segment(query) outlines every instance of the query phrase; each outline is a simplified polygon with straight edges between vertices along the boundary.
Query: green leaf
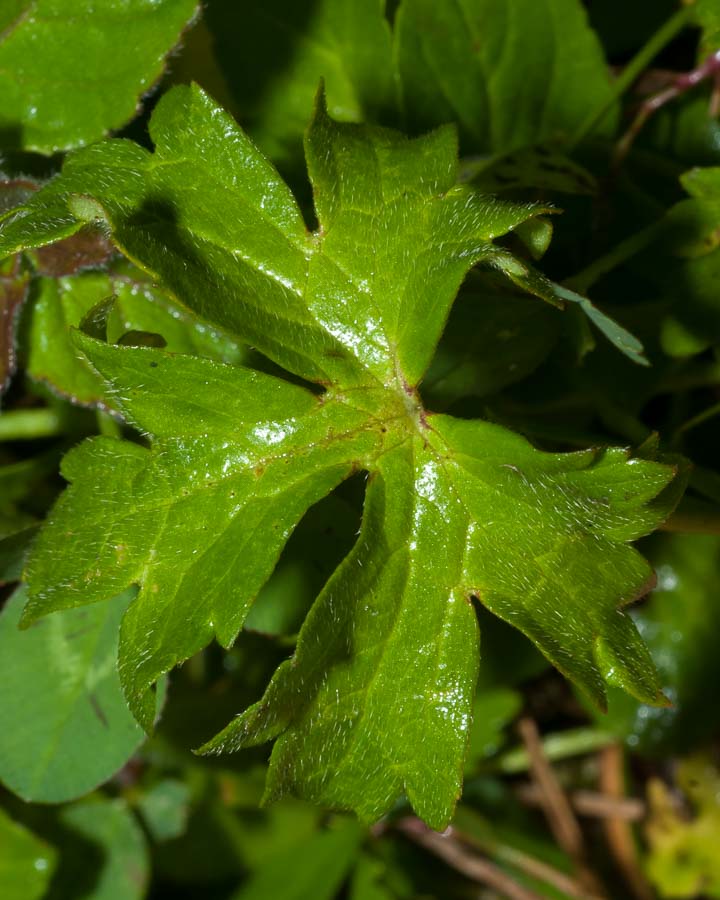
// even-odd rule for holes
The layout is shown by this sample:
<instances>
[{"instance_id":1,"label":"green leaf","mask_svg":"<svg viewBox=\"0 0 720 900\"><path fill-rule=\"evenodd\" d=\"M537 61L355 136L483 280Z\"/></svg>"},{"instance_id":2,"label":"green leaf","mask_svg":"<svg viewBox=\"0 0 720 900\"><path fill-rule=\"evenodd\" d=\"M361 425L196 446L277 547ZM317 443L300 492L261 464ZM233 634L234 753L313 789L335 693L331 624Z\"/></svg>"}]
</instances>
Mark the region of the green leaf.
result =
<instances>
[{"instance_id":1,"label":"green leaf","mask_svg":"<svg viewBox=\"0 0 720 900\"><path fill-rule=\"evenodd\" d=\"M269 0L260 4L238 4L232 0L217 0L208 6L206 15L218 58L236 104L238 116L252 136L270 157L282 163L293 165L301 155L303 134L318 82L325 79L329 109L334 118L345 121L375 121L395 105L390 25L385 18L385 0Z\"/></svg>"},{"instance_id":2,"label":"green leaf","mask_svg":"<svg viewBox=\"0 0 720 900\"><path fill-rule=\"evenodd\" d=\"M110 369L123 396L113 395L119 406L137 427L156 436L152 449L101 437L81 445L64 459L63 474L76 484L51 514L55 530L69 531L83 559L56 554L50 531L42 533L28 567L30 582L47 586L35 591L24 616L26 621L52 607L75 606L107 598L110 582L121 590L134 582L144 588L122 622L120 671L131 706L147 727L151 726L155 701L146 693L161 673L204 647L215 635L226 647L232 643L257 592L272 571L285 541L305 511L354 470L355 460L372 456L381 436L368 424L368 414L345 403L329 406L305 389L247 369L224 366L194 357L172 357L147 349L113 348L78 337L97 370L107 375ZM114 484L114 494L98 507L96 481L84 477L89 470ZM121 359L125 371L114 370ZM198 588L204 603L197 604Z\"/></svg>"},{"instance_id":3,"label":"green leaf","mask_svg":"<svg viewBox=\"0 0 720 900\"><path fill-rule=\"evenodd\" d=\"M59 818L68 831L60 844L63 867L59 874L58 896L73 896L79 884L87 883L89 870L93 872L92 884L83 895L83 900L141 900L146 896L150 873L146 841L142 830L123 800L109 800L97 797L64 807ZM97 855L97 871L91 868Z\"/></svg>"},{"instance_id":4,"label":"green leaf","mask_svg":"<svg viewBox=\"0 0 720 900\"><path fill-rule=\"evenodd\" d=\"M602 107L611 102L611 81L599 42L589 27L580 0L507 0L500 5L492 0L458 0L452 3L438 3L433 0L403 0L397 15L395 38L403 105L408 121L416 128L428 128L444 122L457 122L466 145L476 152L504 154L548 141L563 142L586 120L589 109ZM616 116L611 114L602 121L601 133L612 133Z\"/></svg>"},{"instance_id":5,"label":"green leaf","mask_svg":"<svg viewBox=\"0 0 720 900\"><path fill-rule=\"evenodd\" d=\"M471 693L477 673L477 637L474 613L466 595L475 594L489 610L524 631L555 664L602 704L605 677L654 703L661 700L647 652L629 619L616 611L619 584L635 586L624 595L628 602L650 578L649 566L624 544L653 527L654 512L643 504L668 482L667 468L628 458L624 451L588 452L558 456L540 454L518 437L489 424L433 416L428 432L383 453L375 462L358 543L323 591L306 621L292 660L280 667L265 697L204 748L204 752L237 749L278 736L272 756L266 800L294 790L325 805L351 806L369 821L379 816L403 788L420 816L437 828L447 821L450 800L460 790L461 764L471 712ZM521 532L516 509L523 508ZM431 745L422 738L434 734Z\"/></svg>"},{"instance_id":6,"label":"green leaf","mask_svg":"<svg viewBox=\"0 0 720 900\"><path fill-rule=\"evenodd\" d=\"M354 871L349 896L350 900L393 900L397 895L392 892L384 885L382 877L386 866L368 854L360 854Z\"/></svg>"},{"instance_id":7,"label":"green leaf","mask_svg":"<svg viewBox=\"0 0 720 900\"><path fill-rule=\"evenodd\" d=\"M79 275L40 279L28 318L26 371L33 379L47 384L56 392L73 400L75 404L96 405L104 401L102 382L72 344L69 326L78 327L97 305L106 300L110 301L105 329L109 342L121 342L134 333L146 332L161 337L161 345L174 352L190 353L231 362L241 362L244 354L238 343L211 326L200 322L186 309L181 309L167 294L151 284L133 266L109 273L87 272Z\"/></svg>"},{"instance_id":8,"label":"green leaf","mask_svg":"<svg viewBox=\"0 0 720 900\"><path fill-rule=\"evenodd\" d=\"M553 192L565 194L596 195L599 190L598 182L590 172L582 166L550 146L537 145L504 155L471 157L463 160L464 180L469 180L481 190L492 193L515 192L532 188L546 192Z\"/></svg>"},{"instance_id":9,"label":"green leaf","mask_svg":"<svg viewBox=\"0 0 720 900\"><path fill-rule=\"evenodd\" d=\"M4 900L40 900L45 894L56 863L56 853L51 847L11 819L0 809L0 884L2 888Z\"/></svg>"},{"instance_id":10,"label":"green leaf","mask_svg":"<svg viewBox=\"0 0 720 900\"><path fill-rule=\"evenodd\" d=\"M693 9L697 22L703 31L700 52L701 56L716 52L720 46L720 6L716 0L694 0Z\"/></svg>"},{"instance_id":11,"label":"green leaf","mask_svg":"<svg viewBox=\"0 0 720 900\"><path fill-rule=\"evenodd\" d=\"M138 98L158 80L164 68L164 58L178 41L182 30L197 12L196 0L37 0L11 3L11 15L3 16L0 34L0 90L3 100L0 112L0 128L5 133L4 146L49 154L91 142L126 123L136 114Z\"/></svg>"},{"instance_id":12,"label":"green leaf","mask_svg":"<svg viewBox=\"0 0 720 900\"><path fill-rule=\"evenodd\" d=\"M444 405L461 397L472 396L485 397L523 379L536 369L549 354L558 340L563 317L559 311L532 298L490 283L473 285L461 293L452 310L445 330L429 370L423 381L423 395L430 406Z\"/></svg>"},{"instance_id":13,"label":"green leaf","mask_svg":"<svg viewBox=\"0 0 720 900\"><path fill-rule=\"evenodd\" d=\"M128 710L120 688L116 665L118 625L130 598L130 593L102 605L60 612L34 625L28 632L17 628L26 597L25 588L17 589L0 616L0 717L4 724L0 747L0 780L26 801L63 802L88 792L119 770L145 737Z\"/></svg>"},{"instance_id":14,"label":"green leaf","mask_svg":"<svg viewBox=\"0 0 720 900\"><path fill-rule=\"evenodd\" d=\"M0 537L0 586L20 580L25 557L30 546L37 532L37 526L29 526L14 531L6 536Z\"/></svg>"},{"instance_id":15,"label":"green leaf","mask_svg":"<svg viewBox=\"0 0 720 900\"><path fill-rule=\"evenodd\" d=\"M665 693L672 701L672 707L659 709L639 704L620 692L613 691L610 697L609 716L598 721L601 727L612 730L637 752L655 754L687 751L711 735L717 726L718 720L714 707L707 704L706 686L720 681L720 666L714 637L720 627L720 612L716 600L717 571L720 558L720 541L713 535L680 534L655 538L649 552L657 573L658 583L646 602L634 614L635 622L648 645L661 677Z\"/></svg>"},{"instance_id":16,"label":"green leaf","mask_svg":"<svg viewBox=\"0 0 720 900\"><path fill-rule=\"evenodd\" d=\"M566 287L553 282L524 262L520 262L510 255L496 254L495 263L514 283L550 303L562 305L569 302L577 305L583 313L605 336L616 348L638 365L649 366L649 362L645 356L643 344L624 327L601 311L587 298Z\"/></svg>"},{"instance_id":17,"label":"green leaf","mask_svg":"<svg viewBox=\"0 0 720 900\"><path fill-rule=\"evenodd\" d=\"M305 146L319 227L309 234L292 195L244 134L195 87L167 93L150 124L156 152L115 140L74 155L61 175L6 222L0 240L6 252L68 236L88 218L102 217L118 245L191 309L237 333L295 376L320 383L321 391L247 368L145 348L113 347L77 334L76 343L105 384L106 396L149 441L133 444L100 436L68 454L63 472L72 485L51 514L27 565L30 594L24 624L54 610L105 600L134 583L141 588L120 626L120 675L131 708L147 728L153 720L152 686L159 676L212 641L230 646L292 532L308 508L357 470L369 473L361 532L354 547L328 581L304 622L293 658L280 666L265 695L204 749L211 753L275 739L266 798L293 792L327 805L353 809L369 821L383 815L402 792L433 827L445 828L460 790L478 664L478 629L472 597L530 637L548 658L602 705L606 679L648 702L662 702L650 657L622 606L644 591L651 570L628 543L658 526L675 501L674 468L616 449L547 455L499 426L431 414L418 394L463 276L477 262L529 271L492 240L531 222L545 207L503 203L458 184L454 131L444 128L412 141L392 131L333 122L320 101Z\"/></svg>"},{"instance_id":18,"label":"green leaf","mask_svg":"<svg viewBox=\"0 0 720 900\"><path fill-rule=\"evenodd\" d=\"M155 841L167 841L178 837L184 833L189 813L190 789L185 782L173 779L164 779L142 793L137 803L137 807L150 834Z\"/></svg>"},{"instance_id":19,"label":"green leaf","mask_svg":"<svg viewBox=\"0 0 720 900\"><path fill-rule=\"evenodd\" d=\"M351 867L357 853L362 836L362 832L355 823L344 821L331 830L319 833L306 840L295 845L270 860L255 872L247 884L232 896L232 900L266 900L271 897L282 897L287 900L332 900L336 895Z\"/></svg>"},{"instance_id":20,"label":"green leaf","mask_svg":"<svg viewBox=\"0 0 720 900\"><path fill-rule=\"evenodd\" d=\"M297 633L316 596L335 567L352 546L357 535L358 515L348 502L335 495L331 495L308 511L298 529L293 533L273 574L261 590L244 623L245 629L271 635L285 635Z\"/></svg>"},{"instance_id":21,"label":"green leaf","mask_svg":"<svg viewBox=\"0 0 720 900\"><path fill-rule=\"evenodd\" d=\"M467 762L467 766L475 766L496 753L501 745L505 728L516 718L522 707L522 697L518 692L505 688L500 688L493 690L479 690L473 708L473 721L469 736Z\"/></svg>"},{"instance_id":22,"label":"green leaf","mask_svg":"<svg viewBox=\"0 0 720 900\"><path fill-rule=\"evenodd\" d=\"M701 352L709 346L717 344L720 333L720 307L716 287L720 264L720 167L694 168L682 176L681 183L690 196L671 207L657 226L657 239L634 260L635 267L650 283L669 307L663 322L662 339L664 347L674 355L688 355Z\"/></svg>"},{"instance_id":23,"label":"green leaf","mask_svg":"<svg viewBox=\"0 0 720 900\"><path fill-rule=\"evenodd\" d=\"M413 385L427 368L460 281L471 264L496 257L491 241L547 209L539 205L501 203L456 183L457 163L455 135L449 127L412 141L386 130L334 126L321 99L307 142L308 166L323 230L316 235L308 233L296 202L277 174L230 118L197 88L174 88L159 104L151 125L155 154L126 141L107 142L71 156L62 177L52 182L6 223L0 236L0 253L47 244L76 232L87 218L106 220L118 245L196 313L238 334L287 370L310 380L348 385L392 377L398 362Z\"/></svg>"}]
</instances>

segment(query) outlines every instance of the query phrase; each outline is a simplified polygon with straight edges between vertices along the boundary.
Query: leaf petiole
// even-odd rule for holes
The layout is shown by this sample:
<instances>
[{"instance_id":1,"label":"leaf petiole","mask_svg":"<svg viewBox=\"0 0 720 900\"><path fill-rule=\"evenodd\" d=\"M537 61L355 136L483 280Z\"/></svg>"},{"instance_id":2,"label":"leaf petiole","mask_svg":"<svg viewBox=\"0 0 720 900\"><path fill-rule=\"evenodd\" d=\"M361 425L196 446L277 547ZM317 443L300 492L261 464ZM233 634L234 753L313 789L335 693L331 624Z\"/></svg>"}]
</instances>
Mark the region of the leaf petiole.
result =
<instances>
[{"instance_id":1,"label":"leaf petiole","mask_svg":"<svg viewBox=\"0 0 720 900\"><path fill-rule=\"evenodd\" d=\"M624 94L658 54L690 23L692 16L692 8L684 5L654 33L622 71L615 81L611 92L603 104L591 112L568 142L568 151L574 150L603 119L618 99Z\"/></svg>"},{"instance_id":2,"label":"leaf petiole","mask_svg":"<svg viewBox=\"0 0 720 900\"><path fill-rule=\"evenodd\" d=\"M61 417L56 410L48 408L16 410L3 412L0 416L0 441L31 440L57 436L63 433L64 424Z\"/></svg>"}]
</instances>

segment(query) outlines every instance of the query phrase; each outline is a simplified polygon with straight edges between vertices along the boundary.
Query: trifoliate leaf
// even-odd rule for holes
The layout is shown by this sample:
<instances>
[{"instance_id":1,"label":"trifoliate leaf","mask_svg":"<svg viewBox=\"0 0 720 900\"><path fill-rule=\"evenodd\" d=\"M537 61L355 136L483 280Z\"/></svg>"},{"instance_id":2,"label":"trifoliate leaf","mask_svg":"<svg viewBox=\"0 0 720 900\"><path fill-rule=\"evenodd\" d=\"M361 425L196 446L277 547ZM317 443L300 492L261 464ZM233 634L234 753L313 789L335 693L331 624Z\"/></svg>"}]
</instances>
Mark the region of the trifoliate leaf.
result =
<instances>
[{"instance_id":1,"label":"trifoliate leaf","mask_svg":"<svg viewBox=\"0 0 720 900\"><path fill-rule=\"evenodd\" d=\"M412 141L389 130L334 123L319 104L305 146L319 226L309 234L291 193L245 135L195 87L166 94L151 124L154 154L128 142L110 141L74 155L61 175L5 223L0 242L6 253L69 236L87 219L102 217L115 242L188 306L241 336L295 376L321 385L314 389L247 368L141 347L108 346L81 334L75 337L117 409L148 438L148 445L99 437L70 452L63 469L72 485L52 513L26 568L31 592L25 624L52 610L105 600L134 583L141 589L121 625L120 672L131 707L146 726L152 721L152 685L160 675L216 638L229 646L296 524L308 508L356 470L369 473L362 527L356 545L328 581L303 624L294 656L280 667L264 696L204 749L211 753L275 739L266 796L291 792L376 819L403 793L432 827L445 827L460 789L478 662L478 631L472 597L521 631L601 705L607 680L652 703L662 700L650 658L630 619L618 609L642 592L652 573L628 543L658 526L673 502L656 499L674 478L674 468L615 449L548 455L502 427L430 413L418 393L460 283L471 265L483 261L508 269L513 257L492 242L545 210L541 207L502 203L458 184L454 132L447 127Z\"/></svg>"},{"instance_id":2,"label":"trifoliate leaf","mask_svg":"<svg viewBox=\"0 0 720 900\"><path fill-rule=\"evenodd\" d=\"M11 15L0 14L0 126L5 136L5 147L51 153L91 142L128 122L136 113L138 98L161 76L165 57L179 39L182 30L196 14L197 0L27 0L10 4Z\"/></svg>"},{"instance_id":3,"label":"trifoliate leaf","mask_svg":"<svg viewBox=\"0 0 720 900\"><path fill-rule=\"evenodd\" d=\"M37 802L64 802L89 792L121 768L143 740L144 734L130 714L120 687L117 671L117 634L121 617L132 595L125 594L102 605L56 613L24 632L17 628L26 598L25 588L19 588L7 603L0 617L0 716L5 726L0 743L0 781L25 800Z\"/></svg>"}]
</instances>

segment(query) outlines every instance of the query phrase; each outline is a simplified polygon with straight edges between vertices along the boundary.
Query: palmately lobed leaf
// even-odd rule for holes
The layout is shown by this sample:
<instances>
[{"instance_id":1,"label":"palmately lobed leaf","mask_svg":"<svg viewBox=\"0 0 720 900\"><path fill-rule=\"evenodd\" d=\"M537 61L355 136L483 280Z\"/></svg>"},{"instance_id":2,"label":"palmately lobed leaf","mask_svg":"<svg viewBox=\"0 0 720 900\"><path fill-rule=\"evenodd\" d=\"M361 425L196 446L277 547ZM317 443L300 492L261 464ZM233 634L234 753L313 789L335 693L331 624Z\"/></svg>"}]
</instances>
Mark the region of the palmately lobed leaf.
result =
<instances>
[{"instance_id":1,"label":"palmately lobed leaf","mask_svg":"<svg viewBox=\"0 0 720 900\"><path fill-rule=\"evenodd\" d=\"M296 201L275 170L227 114L220 110L199 88L176 88L161 99L149 129L156 146L153 154L127 141L108 141L70 156L62 175L8 221L0 234L0 254L43 245L76 233L87 219L106 221L119 248L170 288L181 301L204 317L239 334L279 364L306 379L328 383L356 384L379 377L382 383L393 373L395 348L417 341L418 361L405 360L415 384L427 366L462 276L474 262L493 259L492 240L549 209L537 204L507 204L456 185L457 151L454 130L446 128L414 140L384 129L332 124L321 99L307 141L307 157L322 228L314 235L308 233Z\"/></svg>"},{"instance_id":2,"label":"palmately lobed leaf","mask_svg":"<svg viewBox=\"0 0 720 900\"><path fill-rule=\"evenodd\" d=\"M472 597L528 635L556 665L602 705L607 681L648 702L662 702L652 662L630 619L620 610L648 585L652 571L629 542L657 527L671 509L680 483L675 468L616 449L549 455L498 425L431 414L417 393L464 275L478 261L527 273L527 266L492 241L536 218L545 208L503 203L457 185L456 139L448 128L414 140L383 129L336 124L319 104L305 144L319 228L308 233L294 198L245 134L196 87L166 94L153 119L154 154L126 142L109 142L74 155L64 173L4 223L0 248L9 253L67 236L89 219L101 218L117 245L195 312L239 334L292 374L322 384L321 393L251 369L145 348L113 347L78 334L77 344L101 378L110 403L147 438L148 445L100 437L79 446L65 459L64 474L71 483L36 543L27 568L30 596L25 623L54 610L107 599L134 583L141 589L122 621L120 675L132 709L145 725L151 724L152 686L160 675L216 638L226 647L232 642L295 525L309 507L355 471L369 473L362 527L355 547L330 578L301 628L296 651L278 670L264 697L203 749L209 753L275 740L266 796L293 792L376 820L403 792L429 825L444 828L459 793L478 664L478 630Z\"/></svg>"},{"instance_id":3,"label":"palmately lobed leaf","mask_svg":"<svg viewBox=\"0 0 720 900\"><path fill-rule=\"evenodd\" d=\"M330 580L307 619L294 656L279 669L264 698L206 746L203 751L235 750L277 737L266 795L270 800L292 790L327 805L353 808L370 822L386 811L400 792L405 792L419 815L435 828L445 827L461 788L462 766L478 662L478 632L471 596L527 634L555 665L604 705L606 679L654 702L663 702L648 653L631 620L617 609L619 599L630 602L650 580L652 570L637 552L623 543L655 527L664 515L645 506L673 477L667 466L628 458L626 451L542 454L519 437L493 425L432 416L423 430L377 460L368 487L362 529L355 549Z\"/></svg>"},{"instance_id":4,"label":"palmately lobed leaf","mask_svg":"<svg viewBox=\"0 0 720 900\"><path fill-rule=\"evenodd\" d=\"M305 511L351 473L355 460L370 456L377 440L363 412L333 410L307 390L259 373L192 357L174 357L148 349L113 348L80 338L96 370L109 381L113 404L138 428L153 435L152 449L100 437L81 445L64 459L63 475L74 484L52 513L27 570L30 583L44 585L25 607L26 622L49 609L74 606L106 598L109 585L141 585L142 591L124 619L121 634L121 677L131 705L144 725L151 728L154 702L148 691L159 675L204 647L216 636L226 646L232 643L257 592L272 571L285 541ZM77 552L63 557L54 551L58 532L70 538Z\"/></svg>"}]
</instances>

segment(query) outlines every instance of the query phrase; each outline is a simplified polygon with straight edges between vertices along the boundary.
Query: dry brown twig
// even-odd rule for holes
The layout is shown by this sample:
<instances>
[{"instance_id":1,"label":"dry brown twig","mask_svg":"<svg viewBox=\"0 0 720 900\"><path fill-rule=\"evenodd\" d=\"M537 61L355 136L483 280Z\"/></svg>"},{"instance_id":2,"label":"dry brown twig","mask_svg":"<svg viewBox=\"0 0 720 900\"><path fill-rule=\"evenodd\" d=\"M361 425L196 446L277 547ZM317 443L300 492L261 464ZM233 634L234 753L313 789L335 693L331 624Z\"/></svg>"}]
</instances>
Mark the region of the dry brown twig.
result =
<instances>
[{"instance_id":1,"label":"dry brown twig","mask_svg":"<svg viewBox=\"0 0 720 900\"><path fill-rule=\"evenodd\" d=\"M509 900L543 900L538 894L525 888L499 867L489 860L471 851L456 840L452 828L443 833L432 831L421 820L414 817L406 817L395 823L395 827L413 841L471 880L491 887Z\"/></svg>"},{"instance_id":2,"label":"dry brown twig","mask_svg":"<svg viewBox=\"0 0 720 900\"><path fill-rule=\"evenodd\" d=\"M652 900L654 894L638 864L635 841L628 821L616 816L611 816L602 821L607 841L615 861L633 895L638 900ZM617 743L603 749L600 753L600 786L605 795L615 800L620 800L624 798L625 791L622 747Z\"/></svg>"},{"instance_id":3,"label":"dry brown twig","mask_svg":"<svg viewBox=\"0 0 720 900\"><path fill-rule=\"evenodd\" d=\"M709 55L701 64L691 71L677 75L662 89L644 100L630 125L616 146L614 157L614 168L618 168L627 155L635 140L647 121L656 111L701 83L711 81L713 85L709 108L709 116L715 116L720 106L720 51Z\"/></svg>"},{"instance_id":4,"label":"dry brown twig","mask_svg":"<svg viewBox=\"0 0 720 900\"><path fill-rule=\"evenodd\" d=\"M644 818L646 811L645 803L641 799L632 797L616 797L590 790L577 790L569 793L568 798L575 813L582 816L601 819L613 818L629 822L637 822ZM530 806L539 806L542 802L543 794L535 783L524 783L517 786L516 793L520 800Z\"/></svg>"},{"instance_id":5,"label":"dry brown twig","mask_svg":"<svg viewBox=\"0 0 720 900\"><path fill-rule=\"evenodd\" d=\"M583 898L603 898L605 893L599 878L588 864L582 832L569 801L558 780L544 752L539 732L534 721L527 716L518 721L518 731L530 758L530 770L541 797L540 804L544 812L551 830L557 842L573 861L576 867L578 880L584 891Z\"/></svg>"}]
</instances>

